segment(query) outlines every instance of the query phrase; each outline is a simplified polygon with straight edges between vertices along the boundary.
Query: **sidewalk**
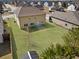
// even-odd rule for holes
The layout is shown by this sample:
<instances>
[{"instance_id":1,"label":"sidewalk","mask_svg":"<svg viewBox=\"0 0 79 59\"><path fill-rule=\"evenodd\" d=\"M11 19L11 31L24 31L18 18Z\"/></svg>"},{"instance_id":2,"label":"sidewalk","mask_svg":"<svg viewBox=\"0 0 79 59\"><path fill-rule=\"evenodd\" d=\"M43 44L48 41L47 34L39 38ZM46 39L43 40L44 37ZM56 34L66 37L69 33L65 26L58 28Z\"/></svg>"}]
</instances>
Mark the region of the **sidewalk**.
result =
<instances>
[{"instance_id":1,"label":"sidewalk","mask_svg":"<svg viewBox=\"0 0 79 59\"><path fill-rule=\"evenodd\" d=\"M4 56L0 58L1 59L12 59L12 54L11 53L9 54Z\"/></svg>"}]
</instances>

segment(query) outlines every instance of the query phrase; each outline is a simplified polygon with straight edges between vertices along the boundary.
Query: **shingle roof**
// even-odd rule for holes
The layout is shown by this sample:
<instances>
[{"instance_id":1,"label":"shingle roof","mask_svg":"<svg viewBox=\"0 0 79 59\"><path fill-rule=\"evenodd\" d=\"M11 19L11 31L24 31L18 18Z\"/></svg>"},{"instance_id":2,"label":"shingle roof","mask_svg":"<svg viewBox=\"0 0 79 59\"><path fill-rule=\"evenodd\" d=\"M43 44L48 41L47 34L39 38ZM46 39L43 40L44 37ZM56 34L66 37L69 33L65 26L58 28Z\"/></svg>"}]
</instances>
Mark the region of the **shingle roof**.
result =
<instances>
[{"instance_id":1,"label":"shingle roof","mask_svg":"<svg viewBox=\"0 0 79 59\"><path fill-rule=\"evenodd\" d=\"M38 15L45 14L45 12L41 10L38 9L38 8L30 6L29 7L27 6L23 6L22 8L18 8L16 11L18 15L18 17L27 16Z\"/></svg>"},{"instance_id":2,"label":"shingle roof","mask_svg":"<svg viewBox=\"0 0 79 59\"><path fill-rule=\"evenodd\" d=\"M2 36L3 32L3 27L2 16L0 14L0 42L1 44L3 40Z\"/></svg>"},{"instance_id":3,"label":"shingle roof","mask_svg":"<svg viewBox=\"0 0 79 59\"><path fill-rule=\"evenodd\" d=\"M79 25L79 13L78 15L79 12L63 12L55 11L52 15L51 17L55 18L62 21L68 22L75 25Z\"/></svg>"},{"instance_id":4,"label":"shingle roof","mask_svg":"<svg viewBox=\"0 0 79 59\"><path fill-rule=\"evenodd\" d=\"M0 34L4 33L3 32L3 25L4 24L0 23Z\"/></svg>"},{"instance_id":5,"label":"shingle roof","mask_svg":"<svg viewBox=\"0 0 79 59\"><path fill-rule=\"evenodd\" d=\"M0 16L0 34L4 33L3 32L3 27L2 16Z\"/></svg>"}]
</instances>

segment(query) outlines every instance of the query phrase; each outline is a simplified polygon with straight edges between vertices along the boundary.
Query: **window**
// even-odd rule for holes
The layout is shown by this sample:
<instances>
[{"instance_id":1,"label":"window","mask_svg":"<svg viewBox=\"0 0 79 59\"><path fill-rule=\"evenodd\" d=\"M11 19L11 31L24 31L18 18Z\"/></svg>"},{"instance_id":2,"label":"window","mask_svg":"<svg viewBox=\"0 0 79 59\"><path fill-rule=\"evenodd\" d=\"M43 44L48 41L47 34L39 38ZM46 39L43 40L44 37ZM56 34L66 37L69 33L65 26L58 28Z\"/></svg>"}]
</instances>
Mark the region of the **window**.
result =
<instances>
[{"instance_id":1,"label":"window","mask_svg":"<svg viewBox=\"0 0 79 59\"><path fill-rule=\"evenodd\" d=\"M34 23L30 23L30 25L34 25Z\"/></svg>"},{"instance_id":2,"label":"window","mask_svg":"<svg viewBox=\"0 0 79 59\"><path fill-rule=\"evenodd\" d=\"M53 22L51 17L49 17L49 22Z\"/></svg>"},{"instance_id":3,"label":"window","mask_svg":"<svg viewBox=\"0 0 79 59\"><path fill-rule=\"evenodd\" d=\"M16 23L16 21L13 22Z\"/></svg>"},{"instance_id":4,"label":"window","mask_svg":"<svg viewBox=\"0 0 79 59\"><path fill-rule=\"evenodd\" d=\"M67 26L67 24L64 25Z\"/></svg>"},{"instance_id":5,"label":"window","mask_svg":"<svg viewBox=\"0 0 79 59\"><path fill-rule=\"evenodd\" d=\"M28 24L24 24L24 26L28 26Z\"/></svg>"},{"instance_id":6,"label":"window","mask_svg":"<svg viewBox=\"0 0 79 59\"><path fill-rule=\"evenodd\" d=\"M6 29L4 29L4 32L6 32Z\"/></svg>"}]
</instances>

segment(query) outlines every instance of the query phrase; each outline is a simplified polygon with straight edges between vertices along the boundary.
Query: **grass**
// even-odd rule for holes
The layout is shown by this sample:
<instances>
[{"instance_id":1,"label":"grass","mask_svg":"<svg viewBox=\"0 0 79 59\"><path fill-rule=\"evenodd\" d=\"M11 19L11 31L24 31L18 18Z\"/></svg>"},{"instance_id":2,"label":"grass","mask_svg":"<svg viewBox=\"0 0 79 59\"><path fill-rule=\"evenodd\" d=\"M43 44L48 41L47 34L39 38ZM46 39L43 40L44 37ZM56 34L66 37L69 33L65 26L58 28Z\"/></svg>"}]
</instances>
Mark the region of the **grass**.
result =
<instances>
[{"instance_id":1,"label":"grass","mask_svg":"<svg viewBox=\"0 0 79 59\"><path fill-rule=\"evenodd\" d=\"M40 54L42 50L48 47L51 43L55 44L58 43L62 45L64 44L64 39L63 41L62 36L65 35L63 34L67 32L67 30L61 27L54 24L50 25L51 24L47 24L46 23L45 28L35 31L31 33L30 34L30 39L28 39L29 37L28 36L28 32L26 31L24 31L18 28L17 24L13 22L15 21L11 20L8 22L11 28L12 32L12 38L13 36L12 40L13 44L12 42L13 46L12 44L13 48L13 55L14 59L20 59L20 56L21 58L23 54L24 54L29 50L34 50L38 52Z\"/></svg>"}]
</instances>

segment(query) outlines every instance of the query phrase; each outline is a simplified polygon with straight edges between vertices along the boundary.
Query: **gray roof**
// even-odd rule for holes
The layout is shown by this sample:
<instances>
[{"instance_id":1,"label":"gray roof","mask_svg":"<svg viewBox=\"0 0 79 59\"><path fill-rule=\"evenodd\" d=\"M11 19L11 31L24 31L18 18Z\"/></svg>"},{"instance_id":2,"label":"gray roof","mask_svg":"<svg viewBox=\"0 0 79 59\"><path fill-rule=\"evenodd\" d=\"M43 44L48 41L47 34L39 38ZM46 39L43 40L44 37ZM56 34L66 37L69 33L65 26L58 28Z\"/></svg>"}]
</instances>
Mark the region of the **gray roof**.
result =
<instances>
[{"instance_id":1,"label":"gray roof","mask_svg":"<svg viewBox=\"0 0 79 59\"><path fill-rule=\"evenodd\" d=\"M30 4L32 1L35 5L36 4L40 1L40 4L43 5L44 5L45 2L48 2L48 6L52 6L52 2L60 2L58 1L68 2L72 3L72 0L32 0L26 1L28 0L24 1L22 0L18 2L17 5L17 6L21 6L24 5L24 2L28 5L32 6Z\"/></svg>"},{"instance_id":2,"label":"gray roof","mask_svg":"<svg viewBox=\"0 0 79 59\"><path fill-rule=\"evenodd\" d=\"M4 42L3 41L3 36L2 38L3 30L3 25L2 16L0 14L0 43Z\"/></svg>"},{"instance_id":3,"label":"gray roof","mask_svg":"<svg viewBox=\"0 0 79 59\"><path fill-rule=\"evenodd\" d=\"M4 33L3 32L3 25L4 24L0 23L0 34Z\"/></svg>"},{"instance_id":4,"label":"gray roof","mask_svg":"<svg viewBox=\"0 0 79 59\"><path fill-rule=\"evenodd\" d=\"M70 23L75 25L79 25L79 12L63 12L55 11L52 15L51 17L55 18L62 21Z\"/></svg>"},{"instance_id":5,"label":"gray roof","mask_svg":"<svg viewBox=\"0 0 79 59\"><path fill-rule=\"evenodd\" d=\"M27 16L40 15L45 14L45 12L41 10L38 9L38 8L30 6L29 7L25 5L23 6L21 7L23 8L19 8L19 6L15 12L16 13L18 17Z\"/></svg>"},{"instance_id":6,"label":"gray roof","mask_svg":"<svg viewBox=\"0 0 79 59\"><path fill-rule=\"evenodd\" d=\"M4 33L3 32L3 25L2 16L0 16L0 34Z\"/></svg>"}]
</instances>

